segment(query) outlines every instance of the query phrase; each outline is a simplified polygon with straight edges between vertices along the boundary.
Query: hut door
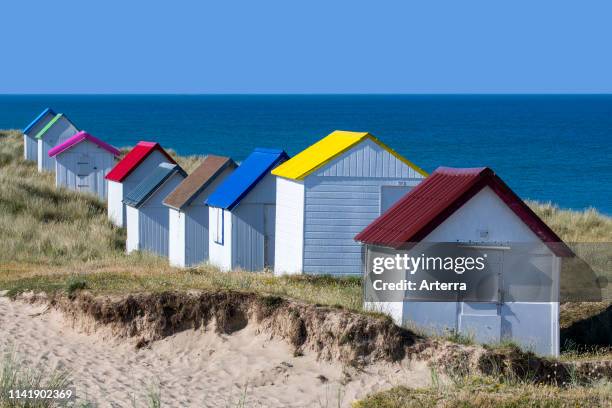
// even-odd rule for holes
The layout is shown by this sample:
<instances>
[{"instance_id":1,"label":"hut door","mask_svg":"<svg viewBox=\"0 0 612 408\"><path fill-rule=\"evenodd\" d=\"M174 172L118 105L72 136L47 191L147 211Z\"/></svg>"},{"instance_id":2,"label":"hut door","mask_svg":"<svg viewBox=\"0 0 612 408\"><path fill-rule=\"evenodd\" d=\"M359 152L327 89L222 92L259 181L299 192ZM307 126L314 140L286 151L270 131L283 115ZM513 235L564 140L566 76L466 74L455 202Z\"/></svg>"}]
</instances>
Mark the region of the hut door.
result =
<instances>
[{"instance_id":1,"label":"hut door","mask_svg":"<svg viewBox=\"0 0 612 408\"><path fill-rule=\"evenodd\" d=\"M467 249L461 253L466 256L475 257L486 255L486 267L478 281L471 282L474 286L472 292L468 295L469 299L461 299L457 306L457 318L458 332L479 342L483 343L500 342L502 338L502 332L501 309L503 300L501 295L503 260L503 250L493 246L475 246L473 250Z\"/></svg>"},{"instance_id":2,"label":"hut door","mask_svg":"<svg viewBox=\"0 0 612 408\"><path fill-rule=\"evenodd\" d=\"M89 155L85 154L81 154L78 158L77 163L76 186L76 191L88 191L90 187L89 182L89 176L92 170L91 167L91 159Z\"/></svg>"},{"instance_id":3,"label":"hut door","mask_svg":"<svg viewBox=\"0 0 612 408\"><path fill-rule=\"evenodd\" d=\"M265 204L264 207L264 267L267 268L272 269L274 265L275 252L275 205Z\"/></svg>"}]
</instances>

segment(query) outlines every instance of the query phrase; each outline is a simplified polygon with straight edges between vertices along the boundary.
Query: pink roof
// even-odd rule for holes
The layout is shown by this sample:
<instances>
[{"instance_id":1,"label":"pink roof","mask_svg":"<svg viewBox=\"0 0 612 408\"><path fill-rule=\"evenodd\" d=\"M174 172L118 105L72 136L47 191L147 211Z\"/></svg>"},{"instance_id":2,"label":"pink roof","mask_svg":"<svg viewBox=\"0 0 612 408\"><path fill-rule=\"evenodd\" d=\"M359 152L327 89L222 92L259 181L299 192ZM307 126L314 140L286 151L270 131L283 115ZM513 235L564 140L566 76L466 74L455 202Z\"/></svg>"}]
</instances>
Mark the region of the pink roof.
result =
<instances>
[{"instance_id":1,"label":"pink roof","mask_svg":"<svg viewBox=\"0 0 612 408\"><path fill-rule=\"evenodd\" d=\"M410 243L419 242L477 193L485 187L490 187L511 210L558 256L573 256L572 252L563 242L490 168L456 168L440 167L358 234L354 239L365 243L400 248Z\"/></svg>"},{"instance_id":2,"label":"pink roof","mask_svg":"<svg viewBox=\"0 0 612 408\"><path fill-rule=\"evenodd\" d=\"M120 151L116 148L108 144L84 131L80 131L68 139L64 142L56 146L49 150L48 155L49 157L53 157L71 148L81 142L87 140L97 145L101 148L108 151L115 156L120 156Z\"/></svg>"}]
</instances>

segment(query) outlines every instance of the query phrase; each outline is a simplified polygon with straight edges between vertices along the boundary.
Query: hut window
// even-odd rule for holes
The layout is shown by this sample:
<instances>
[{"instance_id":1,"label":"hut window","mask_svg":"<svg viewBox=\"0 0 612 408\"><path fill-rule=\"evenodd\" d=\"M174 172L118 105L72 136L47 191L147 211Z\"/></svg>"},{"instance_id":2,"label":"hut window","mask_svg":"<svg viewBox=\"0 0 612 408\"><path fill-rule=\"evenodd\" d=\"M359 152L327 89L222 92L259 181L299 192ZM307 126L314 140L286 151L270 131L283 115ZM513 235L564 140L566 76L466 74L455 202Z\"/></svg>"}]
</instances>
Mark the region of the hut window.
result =
<instances>
[{"instance_id":1,"label":"hut window","mask_svg":"<svg viewBox=\"0 0 612 408\"><path fill-rule=\"evenodd\" d=\"M216 208L211 208L214 213L213 226L213 236L214 242L223 245L224 223L224 209Z\"/></svg>"}]
</instances>

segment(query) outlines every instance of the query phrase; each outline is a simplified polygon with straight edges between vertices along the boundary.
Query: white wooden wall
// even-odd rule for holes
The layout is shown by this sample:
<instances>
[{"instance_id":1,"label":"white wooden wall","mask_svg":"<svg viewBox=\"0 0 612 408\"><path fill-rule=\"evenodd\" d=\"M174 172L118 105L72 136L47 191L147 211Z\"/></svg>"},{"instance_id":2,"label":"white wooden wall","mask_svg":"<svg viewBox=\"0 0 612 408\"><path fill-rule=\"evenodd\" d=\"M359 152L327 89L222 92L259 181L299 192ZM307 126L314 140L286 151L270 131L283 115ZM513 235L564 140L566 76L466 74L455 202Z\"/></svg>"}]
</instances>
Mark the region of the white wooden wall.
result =
<instances>
[{"instance_id":1,"label":"white wooden wall","mask_svg":"<svg viewBox=\"0 0 612 408\"><path fill-rule=\"evenodd\" d=\"M213 230L211 226L209 236L210 262L223 270L240 269L251 271L260 271L264 269L264 256L266 236L265 232L265 206L275 205L276 197L276 177L268 173L249 193L233 211L225 211L224 241L223 245L214 242L213 235ZM274 227L272 226L268 232L268 238L274 240ZM214 217L214 211L211 211L209 219L211 223L216 221Z\"/></svg>"},{"instance_id":2,"label":"white wooden wall","mask_svg":"<svg viewBox=\"0 0 612 408\"><path fill-rule=\"evenodd\" d=\"M48 113L40 120L26 133L24 133L24 159L32 161L37 161L38 142L35 137L46 125L49 121L53 119L54 115L50 113Z\"/></svg>"},{"instance_id":3,"label":"white wooden wall","mask_svg":"<svg viewBox=\"0 0 612 408\"><path fill-rule=\"evenodd\" d=\"M281 177L277 177L276 206L276 237L275 241L276 245L275 252L276 258L274 268L275 274L290 274L301 273L303 264L304 214L304 185L302 181L289 180Z\"/></svg>"},{"instance_id":4,"label":"white wooden wall","mask_svg":"<svg viewBox=\"0 0 612 408\"><path fill-rule=\"evenodd\" d=\"M105 177L115 164L115 156L111 153L101 148L88 140L84 140L71 148L55 156L56 164L56 186L61 187L65 187L71 190L90 193L96 195L102 199L106 199L107 193L107 185Z\"/></svg>"},{"instance_id":5,"label":"white wooden wall","mask_svg":"<svg viewBox=\"0 0 612 408\"><path fill-rule=\"evenodd\" d=\"M230 271L232 268L232 223L233 217L230 211L214 207L209 207L209 262L223 271ZM223 242L216 242L214 237L216 220L217 211L223 211Z\"/></svg>"},{"instance_id":6,"label":"white wooden wall","mask_svg":"<svg viewBox=\"0 0 612 408\"><path fill-rule=\"evenodd\" d=\"M162 204L163 199L184 179L180 174L174 174L139 208L135 215L132 207L128 206L127 216L127 224L128 228L127 233L129 242L131 234L133 242L137 242L134 249L153 253L167 258L169 249L169 217L168 208ZM136 223L129 218L135 216L139 219ZM131 247L128 245L128 253ZM137 238L132 237L136 234Z\"/></svg>"},{"instance_id":7,"label":"white wooden wall","mask_svg":"<svg viewBox=\"0 0 612 408\"><path fill-rule=\"evenodd\" d=\"M171 239L169 249L169 259L171 264L175 266L182 267L193 266L205 262L209 260L209 207L204 204L209 195L233 172L234 168L227 168L220 174L202 191L194 198L190 205L180 211L170 208L170 235Z\"/></svg>"},{"instance_id":8,"label":"white wooden wall","mask_svg":"<svg viewBox=\"0 0 612 408\"><path fill-rule=\"evenodd\" d=\"M181 211L172 208L168 208L169 222L169 252L168 256L170 265L179 267L183 267L186 265L185 258L185 214Z\"/></svg>"},{"instance_id":9,"label":"white wooden wall","mask_svg":"<svg viewBox=\"0 0 612 408\"><path fill-rule=\"evenodd\" d=\"M139 211L136 207L127 206L126 211L126 226L127 230L126 247L126 251L128 254L132 252L140 249L139 218Z\"/></svg>"},{"instance_id":10,"label":"white wooden wall","mask_svg":"<svg viewBox=\"0 0 612 408\"><path fill-rule=\"evenodd\" d=\"M505 302L498 308L497 304L491 303L472 304L465 302L412 302L404 302L402 313L392 315L398 323L409 327L416 326L427 332L438 333L450 330L457 330L467 335L474 336L476 340L486 342L487 338L495 334L487 330L498 330L497 335L505 336L529 349L544 355L559 355L559 312L557 303L533 302ZM539 239L490 188L485 187L427 236L423 242L476 242L493 245L506 244L512 247L512 244L541 243ZM560 259L556 257L543 245L544 252L538 260L540 270L558 282L559 277ZM396 305L380 303L375 306L396 309ZM487 232L487 238L481 235L483 231ZM413 251L420 253L417 245ZM524 271L513 271L518 275Z\"/></svg>"},{"instance_id":11,"label":"white wooden wall","mask_svg":"<svg viewBox=\"0 0 612 408\"><path fill-rule=\"evenodd\" d=\"M381 192L383 186L404 186L406 193L423 179L423 176L372 141L368 139L348 151L304 180L305 190L304 207L303 272L315 274L348 275L358 275L362 274L361 259L361 245L353 240L355 236L381 214Z\"/></svg>"},{"instance_id":12,"label":"white wooden wall","mask_svg":"<svg viewBox=\"0 0 612 408\"><path fill-rule=\"evenodd\" d=\"M165 155L155 150L135 169L124 179L122 183L113 182L109 181L108 214L112 223L120 227L126 226L126 206L123 202L124 196L146 177L161 163L167 163L169 162ZM116 185L122 185L121 189Z\"/></svg>"},{"instance_id":13,"label":"white wooden wall","mask_svg":"<svg viewBox=\"0 0 612 408\"><path fill-rule=\"evenodd\" d=\"M123 184L115 181L107 180L107 197L108 219L115 225L121 227L125 227L125 205L122 201L124 197L123 192Z\"/></svg>"},{"instance_id":14,"label":"white wooden wall","mask_svg":"<svg viewBox=\"0 0 612 408\"><path fill-rule=\"evenodd\" d=\"M50 149L63 142L78 132L75 126L71 124L69 120L62 116L45 134L42 139L38 139L37 146L37 151L38 171L55 171L55 158L47 156Z\"/></svg>"},{"instance_id":15,"label":"white wooden wall","mask_svg":"<svg viewBox=\"0 0 612 408\"><path fill-rule=\"evenodd\" d=\"M264 267L265 232L264 228L265 212L265 205L275 205L276 199L276 176L268 173L249 193L232 212L232 265L234 269L237 268L250 271L262 271ZM274 234L274 228L269 232L271 236Z\"/></svg>"}]
</instances>

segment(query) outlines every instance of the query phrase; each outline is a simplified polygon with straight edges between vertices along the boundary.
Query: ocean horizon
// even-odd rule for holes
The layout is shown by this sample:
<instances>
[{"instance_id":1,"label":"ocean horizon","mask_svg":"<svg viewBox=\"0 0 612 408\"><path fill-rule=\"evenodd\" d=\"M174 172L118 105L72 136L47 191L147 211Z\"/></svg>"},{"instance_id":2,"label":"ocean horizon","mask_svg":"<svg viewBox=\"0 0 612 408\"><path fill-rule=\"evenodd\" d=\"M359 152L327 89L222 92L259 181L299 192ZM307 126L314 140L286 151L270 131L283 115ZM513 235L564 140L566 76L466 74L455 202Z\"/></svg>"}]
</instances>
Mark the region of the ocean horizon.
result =
<instances>
[{"instance_id":1,"label":"ocean horizon","mask_svg":"<svg viewBox=\"0 0 612 408\"><path fill-rule=\"evenodd\" d=\"M141 140L156 141L182 155L220 154L243 160L254 147L282 148L293 155L335 130L368 131L429 173L439 166L464 167L489 166L523 198L555 203L563 208L580 209L592 207L610 216L612 211L612 95L494 94L470 95L419 94L415 95L363 94L321 95L313 94L237 95L159 95L149 94L127 95L29 95L0 95L0 129L22 129L47 106L66 114L80 128L118 147L130 146Z\"/></svg>"}]
</instances>

